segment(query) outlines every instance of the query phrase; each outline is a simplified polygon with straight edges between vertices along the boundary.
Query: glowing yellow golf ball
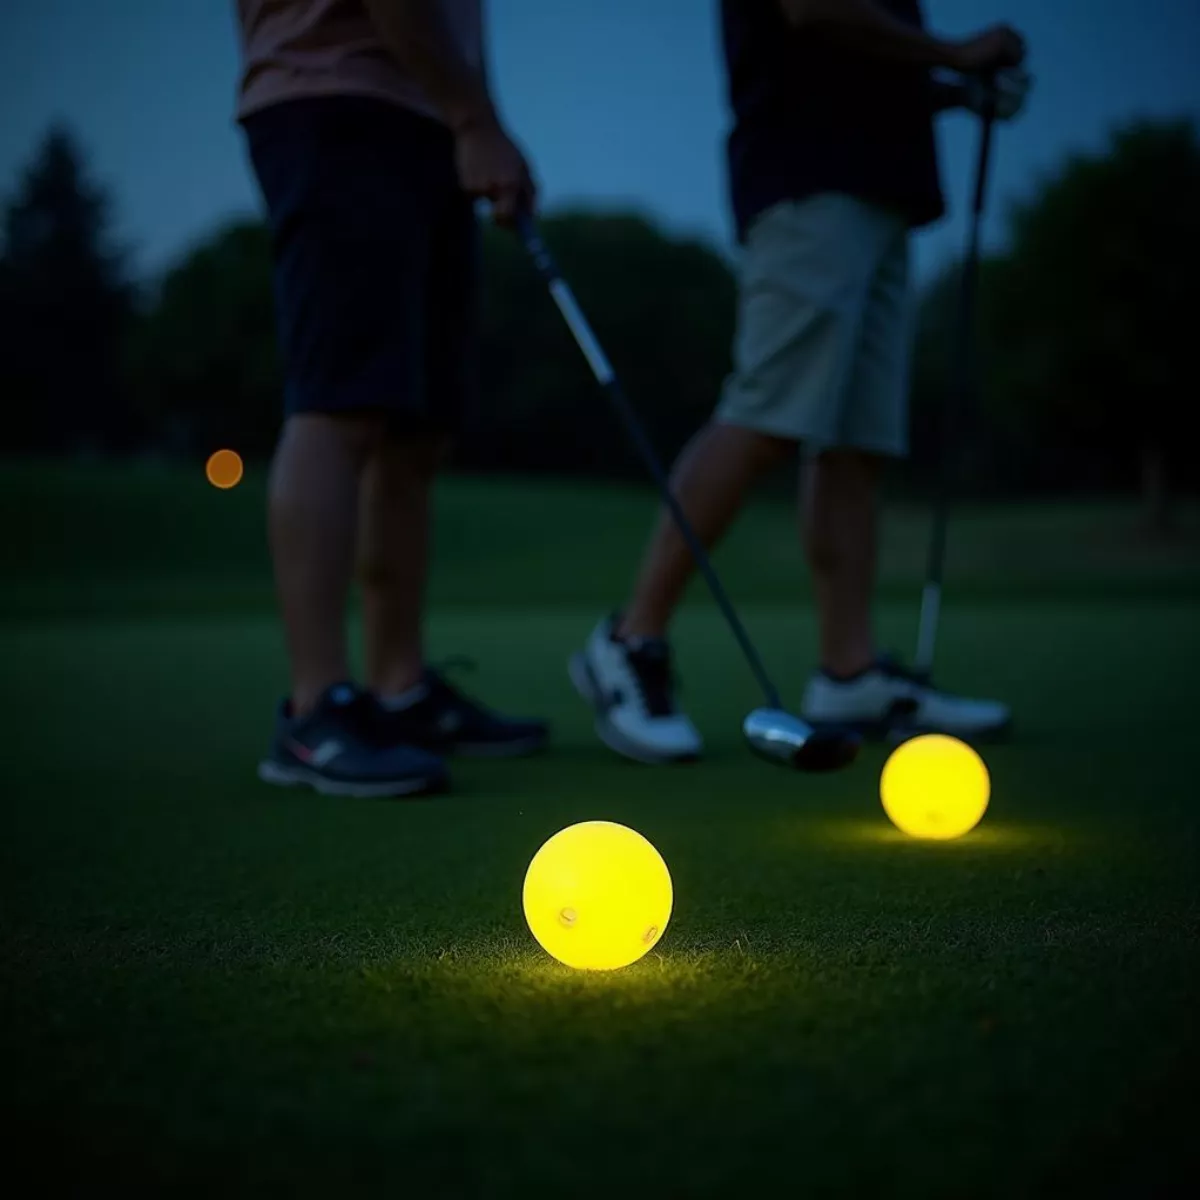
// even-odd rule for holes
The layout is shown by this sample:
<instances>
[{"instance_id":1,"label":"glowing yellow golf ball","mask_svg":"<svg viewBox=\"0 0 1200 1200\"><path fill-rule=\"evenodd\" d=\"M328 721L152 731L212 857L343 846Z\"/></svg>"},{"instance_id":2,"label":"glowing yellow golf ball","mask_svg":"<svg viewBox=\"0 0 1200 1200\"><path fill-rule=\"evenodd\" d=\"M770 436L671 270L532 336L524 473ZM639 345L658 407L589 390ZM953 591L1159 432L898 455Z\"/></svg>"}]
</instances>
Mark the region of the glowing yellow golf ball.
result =
<instances>
[{"instance_id":1,"label":"glowing yellow golf ball","mask_svg":"<svg viewBox=\"0 0 1200 1200\"><path fill-rule=\"evenodd\" d=\"M931 734L914 738L900 745L887 760L882 774L880 787L882 803L889 818L903 832L915 838L945 840L961 837L977 825L986 811L990 796L990 780L987 768L979 754L968 745L950 736Z\"/></svg>"},{"instance_id":2,"label":"glowing yellow golf ball","mask_svg":"<svg viewBox=\"0 0 1200 1200\"><path fill-rule=\"evenodd\" d=\"M668 867L654 846L640 834L622 825L605 821L589 821L565 828L545 842L530 863L523 886L523 910L534 937L549 954L568 966L588 970L611 970L631 964L647 953L660 940L671 914L674 893Z\"/></svg>"}]
</instances>

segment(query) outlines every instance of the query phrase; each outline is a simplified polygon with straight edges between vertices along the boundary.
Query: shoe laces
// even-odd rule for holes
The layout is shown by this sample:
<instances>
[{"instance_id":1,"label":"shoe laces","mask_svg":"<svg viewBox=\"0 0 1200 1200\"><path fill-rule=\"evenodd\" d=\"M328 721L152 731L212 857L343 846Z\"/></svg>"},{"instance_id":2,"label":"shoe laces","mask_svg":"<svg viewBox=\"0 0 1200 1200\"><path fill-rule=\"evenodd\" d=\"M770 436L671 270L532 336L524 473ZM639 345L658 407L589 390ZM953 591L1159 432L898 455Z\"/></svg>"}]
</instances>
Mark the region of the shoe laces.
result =
<instances>
[{"instance_id":1,"label":"shoe laces","mask_svg":"<svg viewBox=\"0 0 1200 1200\"><path fill-rule=\"evenodd\" d=\"M387 744L388 738L383 719L383 709L374 695L366 690L356 689L353 698L343 703L337 704L334 709L345 723L346 728L367 747L376 747Z\"/></svg>"},{"instance_id":2,"label":"shoe laces","mask_svg":"<svg viewBox=\"0 0 1200 1200\"><path fill-rule=\"evenodd\" d=\"M905 666L899 659L889 654L884 654L878 658L876 666L886 677L903 681L920 688L927 689L931 686L929 678L923 673L913 668Z\"/></svg>"},{"instance_id":3,"label":"shoe laces","mask_svg":"<svg viewBox=\"0 0 1200 1200\"><path fill-rule=\"evenodd\" d=\"M674 701L675 681L672 669L670 652L666 643L658 639L625 641L625 656L632 670L641 699L647 713L653 717L663 717L673 715L676 710Z\"/></svg>"}]
</instances>

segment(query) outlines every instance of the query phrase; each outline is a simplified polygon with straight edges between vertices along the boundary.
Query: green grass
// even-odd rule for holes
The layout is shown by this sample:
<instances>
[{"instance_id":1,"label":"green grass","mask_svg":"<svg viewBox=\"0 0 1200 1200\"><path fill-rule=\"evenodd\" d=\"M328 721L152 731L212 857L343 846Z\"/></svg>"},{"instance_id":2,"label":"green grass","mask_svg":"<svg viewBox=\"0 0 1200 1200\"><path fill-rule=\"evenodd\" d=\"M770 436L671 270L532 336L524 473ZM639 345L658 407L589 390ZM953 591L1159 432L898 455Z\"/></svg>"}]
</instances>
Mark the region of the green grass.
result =
<instances>
[{"instance_id":1,"label":"green grass","mask_svg":"<svg viewBox=\"0 0 1200 1200\"><path fill-rule=\"evenodd\" d=\"M123 469L33 465L0 469L0 521L10 534L0 546L0 618L48 615L143 617L272 611L273 601L264 537L265 479L255 471L234 491L219 493L205 483L202 470L143 465ZM618 602L646 537L654 503L648 489L508 480L453 479L441 487L437 515L438 567L430 594L434 607L523 608L529 605L587 607ZM961 600L1078 599L1096 594L1200 600L1200 503L1192 501L1179 508L1180 535L1168 541L1143 537L1133 502L992 509L973 507L956 513L951 528L947 584ZM754 507L718 557L737 599L749 603L792 606L809 596L789 505L762 504ZM886 512L880 582L884 599L910 602L923 579L928 533L928 511L908 506Z\"/></svg>"},{"instance_id":2,"label":"green grass","mask_svg":"<svg viewBox=\"0 0 1200 1200\"><path fill-rule=\"evenodd\" d=\"M139 1185L167 1193L667 1197L857 1194L954 1197L1163 1194L1195 1167L1200 823L1195 783L1195 680L1200 658L1194 543L1140 549L1119 530L1117 508L965 514L954 545L958 571L941 645L947 683L1003 693L1017 706L1019 737L988 752L995 794L985 825L959 844L910 843L887 827L875 795L881 750L837 777L795 777L748 758L737 739L753 686L710 607L689 606L677 631L688 705L709 739L709 760L678 772L643 769L607 757L565 682L562 659L608 602L640 544L646 500L639 492L459 481L445 488L432 651L478 657L477 687L496 703L553 715L555 750L536 761L458 766L456 795L435 801L345 803L262 788L252 775L284 668L277 632L265 607L256 484L222 496L172 474L18 469L0 473L10 529L0 653L5 664L0 1038L10 1174L31 1163L43 1187ZM541 840L566 823L595 816L629 822L657 843L674 872L677 911L659 948L635 967L605 977L575 974L545 959L519 913L522 871ZM723 556L752 628L793 701L810 662L813 627L806 603L784 603L800 569L784 555L787 515L766 508L753 512ZM912 639L914 562L901 547L889 561L884 637L903 647ZM918 546L920 524L901 513L893 531ZM1014 561L1032 538L1041 560Z\"/></svg>"}]
</instances>

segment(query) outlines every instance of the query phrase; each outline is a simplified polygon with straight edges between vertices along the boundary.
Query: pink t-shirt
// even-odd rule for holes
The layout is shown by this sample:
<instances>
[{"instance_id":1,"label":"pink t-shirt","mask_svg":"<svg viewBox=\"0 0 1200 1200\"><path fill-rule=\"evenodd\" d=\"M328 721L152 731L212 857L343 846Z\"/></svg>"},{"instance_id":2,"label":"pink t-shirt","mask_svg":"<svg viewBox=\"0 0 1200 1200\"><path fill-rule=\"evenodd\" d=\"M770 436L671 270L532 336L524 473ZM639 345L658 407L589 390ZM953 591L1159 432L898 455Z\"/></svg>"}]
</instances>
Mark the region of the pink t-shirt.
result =
<instances>
[{"instance_id":1,"label":"pink t-shirt","mask_svg":"<svg viewBox=\"0 0 1200 1200\"><path fill-rule=\"evenodd\" d=\"M437 119L439 115L416 81L407 74L385 46L362 0L236 0L242 57L242 71L237 108L238 118L286 100L333 95L367 95L397 103ZM481 59L481 0L442 0L446 16L466 58L477 65Z\"/></svg>"}]
</instances>

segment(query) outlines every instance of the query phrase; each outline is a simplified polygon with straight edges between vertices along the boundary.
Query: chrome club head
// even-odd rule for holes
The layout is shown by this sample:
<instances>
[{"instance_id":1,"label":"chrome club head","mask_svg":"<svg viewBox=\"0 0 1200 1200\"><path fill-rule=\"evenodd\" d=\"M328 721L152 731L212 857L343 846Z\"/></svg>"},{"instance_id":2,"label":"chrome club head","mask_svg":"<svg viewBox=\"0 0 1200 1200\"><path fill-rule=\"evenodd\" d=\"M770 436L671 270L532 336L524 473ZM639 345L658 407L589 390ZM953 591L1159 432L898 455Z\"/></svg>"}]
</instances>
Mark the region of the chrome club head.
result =
<instances>
[{"instance_id":1,"label":"chrome club head","mask_svg":"<svg viewBox=\"0 0 1200 1200\"><path fill-rule=\"evenodd\" d=\"M749 746L760 757L803 771L824 771L840 769L854 761L861 743L858 735L845 729L815 729L799 718L780 709L760 708L750 713L744 721L743 732Z\"/></svg>"}]
</instances>

